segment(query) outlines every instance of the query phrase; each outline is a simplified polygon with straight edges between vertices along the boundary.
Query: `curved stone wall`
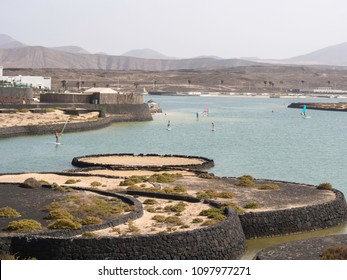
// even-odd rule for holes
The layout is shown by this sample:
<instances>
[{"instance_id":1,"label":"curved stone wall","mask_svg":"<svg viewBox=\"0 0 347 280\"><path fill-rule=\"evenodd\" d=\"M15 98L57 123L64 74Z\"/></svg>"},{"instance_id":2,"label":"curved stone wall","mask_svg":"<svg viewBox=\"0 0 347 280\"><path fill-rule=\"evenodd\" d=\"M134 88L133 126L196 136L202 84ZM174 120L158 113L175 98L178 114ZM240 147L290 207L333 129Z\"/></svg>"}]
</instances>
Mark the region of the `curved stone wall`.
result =
<instances>
[{"instance_id":1,"label":"curved stone wall","mask_svg":"<svg viewBox=\"0 0 347 280\"><path fill-rule=\"evenodd\" d=\"M340 191L334 190L336 197L335 199L326 203L282 210L259 212L252 212L239 215L243 230L247 239L253 238L268 237L310 231L335 226L347 220L347 206L344 196Z\"/></svg>"},{"instance_id":2,"label":"curved stone wall","mask_svg":"<svg viewBox=\"0 0 347 280\"><path fill-rule=\"evenodd\" d=\"M213 226L200 228L195 230L165 234L144 235L129 237L68 238L60 236L61 237L33 235L20 235L0 238L0 253L12 253L24 258L34 257L41 260L46 259L121 259L125 260L138 259L236 259L245 251L245 237L238 217L235 210L230 208L226 210L227 219ZM167 194L160 198L186 200L185 197L174 196ZM213 204L217 204L207 200L206 203ZM196 198L194 202L201 202ZM57 232L49 235L56 235ZM102 191L100 194L107 193Z\"/></svg>"},{"instance_id":3,"label":"curved stone wall","mask_svg":"<svg viewBox=\"0 0 347 280\"><path fill-rule=\"evenodd\" d=\"M214 166L214 161L210 159L204 157L180 155L171 155L165 154L167 155L149 154L139 154L137 155L129 153L122 153L120 154L107 154L87 155L73 158L72 163L75 167L102 167L111 168L117 170L117 169L122 170L138 170L142 169L158 171L160 170L177 169L186 169L186 170L190 169L194 170L195 169L205 169L210 168ZM102 164L87 162L83 161L84 158L97 157L109 157L112 156L133 156L134 158L139 157L164 157L162 158L171 157L189 159L197 159L203 161L201 164L181 165L172 165L168 166L168 165L163 166L149 165L145 166L133 165L126 165L106 164Z\"/></svg>"}]
</instances>

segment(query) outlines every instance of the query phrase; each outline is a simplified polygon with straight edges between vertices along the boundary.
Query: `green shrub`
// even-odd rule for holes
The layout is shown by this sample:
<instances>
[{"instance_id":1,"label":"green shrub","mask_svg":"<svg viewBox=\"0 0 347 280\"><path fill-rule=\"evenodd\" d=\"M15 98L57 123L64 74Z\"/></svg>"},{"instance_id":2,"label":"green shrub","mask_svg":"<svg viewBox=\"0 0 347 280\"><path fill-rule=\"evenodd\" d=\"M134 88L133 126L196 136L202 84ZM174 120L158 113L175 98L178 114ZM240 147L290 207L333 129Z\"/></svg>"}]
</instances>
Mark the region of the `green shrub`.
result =
<instances>
[{"instance_id":1,"label":"green shrub","mask_svg":"<svg viewBox=\"0 0 347 280\"><path fill-rule=\"evenodd\" d=\"M80 229L82 226L83 225L78 222L74 221L70 219L58 219L48 225L48 228L51 229Z\"/></svg>"},{"instance_id":2,"label":"green shrub","mask_svg":"<svg viewBox=\"0 0 347 280\"><path fill-rule=\"evenodd\" d=\"M64 209L54 209L49 212L47 217L45 218L50 219L55 219L53 220L62 219L71 219L73 218L72 214L68 211Z\"/></svg>"},{"instance_id":3,"label":"green shrub","mask_svg":"<svg viewBox=\"0 0 347 280\"><path fill-rule=\"evenodd\" d=\"M128 228L131 234L134 235L139 235L141 233L140 229L136 226L134 225L133 220L128 220Z\"/></svg>"},{"instance_id":4,"label":"green shrub","mask_svg":"<svg viewBox=\"0 0 347 280\"><path fill-rule=\"evenodd\" d=\"M199 178L208 179L216 179L220 178L216 176L212 173L202 173L198 175Z\"/></svg>"},{"instance_id":5,"label":"green shrub","mask_svg":"<svg viewBox=\"0 0 347 280\"><path fill-rule=\"evenodd\" d=\"M97 181L93 181L90 185L93 187L101 186L103 184Z\"/></svg>"},{"instance_id":6,"label":"green shrub","mask_svg":"<svg viewBox=\"0 0 347 280\"><path fill-rule=\"evenodd\" d=\"M206 216L210 219L213 219L219 221L226 219L226 216L224 214L224 208L211 208L203 210L198 214L201 216Z\"/></svg>"},{"instance_id":7,"label":"green shrub","mask_svg":"<svg viewBox=\"0 0 347 280\"><path fill-rule=\"evenodd\" d=\"M86 237L93 238L99 236L95 233L91 232L83 232L81 237Z\"/></svg>"},{"instance_id":8,"label":"green shrub","mask_svg":"<svg viewBox=\"0 0 347 280\"><path fill-rule=\"evenodd\" d=\"M275 184L273 184L267 183L269 184L264 184L259 186L259 189L264 190L276 190L280 188L279 185Z\"/></svg>"},{"instance_id":9,"label":"green shrub","mask_svg":"<svg viewBox=\"0 0 347 280\"><path fill-rule=\"evenodd\" d=\"M323 183L322 183L317 186L317 189L324 190L332 190L332 184L327 182Z\"/></svg>"},{"instance_id":10,"label":"green shrub","mask_svg":"<svg viewBox=\"0 0 347 280\"><path fill-rule=\"evenodd\" d=\"M26 179L21 185L22 187L29 188L40 188L42 186L40 182L41 181L36 180L36 179L31 177L31 178Z\"/></svg>"},{"instance_id":11,"label":"green shrub","mask_svg":"<svg viewBox=\"0 0 347 280\"><path fill-rule=\"evenodd\" d=\"M159 223L163 223L165 220L165 216L163 215L156 215L152 217L152 221L153 220Z\"/></svg>"},{"instance_id":12,"label":"green shrub","mask_svg":"<svg viewBox=\"0 0 347 280\"><path fill-rule=\"evenodd\" d=\"M233 198L233 194L231 192L223 191L221 192L220 192L216 195L220 198L232 199Z\"/></svg>"},{"instance_id":13,"label":"green shrub","mask_svg":"<svg viewBox=\"0 0 347 280\"><path fill-rule=\"evenodd\" d=\"M243 209L239 206L233 202L227 202L229 203L224 203L222 206L222 208L229 207L231 207L235 209L237 213L237 214L241 214L245 213L245 210Z\"/></svg>"},{"instance_id":14,"label":"green shrub","mask_svg":"<svg viewBox=\"0 0 347 280\"><path fill-rule=\"evenodd\" d=\"M27 232L28 231L37 231L42 229L42 225L38 222L34 220L30 219L21 219L23 220L12 221L9 223L6 229L6 230L11 231Z\"/></svg>"},{"instance_id":15,"label":"green shrub","mask_svg":"<svg viewBox=\"0 0 347 280\"><path fill-rule=\"evenodd\" d=\"M178 185L174 187L173 190L175 193L185 193L187 192L187 188L184 186Z\"/></svg>"},{"instance_id":16,"label":"green shrub","mask_svg":"<svg viewBox=\"0 0 347 280\"><path fill-rule=\"evenodd\" d=\"M78 181L73 179L69 179L64 183L67 184L74 184L78 182Z\"/></svg>"},{"instance_id":17,"label":"green shrub","mask_svg":"<svg viewBox=\"0 0 347 280\"><path fill-rule=\"evenodd\" d=\"M174 212L179 213L183 212L186 208L186 204L184 202L180 202L178 203L173 205L169 205L164 208L164 210Z\"/></svg>"},{"instance_id":18,"label":"green shrub","mask_svg":"<svg viewBox=\"0 0 347 280\"><path fill-rule=\"evenodd\" d=\"M18 212L14 209L10 207L3 207L1 208L0 209L0 218L16 218L20 216L20 213Z\"/></svg>"},{"instance_id":19,"label":"green shrub","mask_svg":"<svg viewBox=\"0 0 347 280\"><path fill-rule=\"evenodd\" d=\"M233 194L230 192L224 192L226 191L219 192L212 189L208 189L203 191L197 192L196 196L200 199L211 199L222 198L226 198L230 199L233 198Z\"/></svg>"},{"instance_id":20,"label":"green shrub","mask_svg":"<svg viewBox=\"0 0 347 280\"><path fill-rule=\"evenodd\" d=\"M248 209L256 209L260 207L258 202L253 201L251 202L250 202L243 206L243 208Z\"/></svg>"},{"instance_id":21,"label":"green shrub","mask_svg":"<svg viewBox=\"0 0 347 280\"><path fill-rule=\"evenodd\" d=\"M144 176L130 176L132 177L127 178L124 180L120 182L120 186L132 186L139 183L142 183L146 181L146 177Z\"/></svg>"},{"instance_id":22,"label":"green shrub","mask_svg":"<svg viewBox=\"0 0 347 280\"><path fill-rule=\"evenodd\" d=\"M177 178L183 177L183 175L178 173L174 174L164 173L157 173L152 175L148 178L149 183L150 182L165 183L167 183L174 182L176 179Z\"/></svg>"},{"instance_id":23,"label":"green shrub","mask_svg":"<svg viewBox=\"0 0 347 280\"><path fill-rule=\"evenodd\" d=\"M82 222L82 225L100 224L102 223L102 219L98 218L100 217L90 216L86 216L86 217L82 219L81 224Z\"/></svg>"},{"instance_id":24,"label":"green shrub","mask_svg":"<svg viewBox=\"0 0 347 280\"><path fill-rule=\"evenodd\" d=\"M179 218L174 216L170 216L166 218L165 218L164 222L169 224L176 225L182 225L184 224L182 220Z\"/></svg>"},{"instance_id":25,"label":"green shrub","mask_svg":"<svg viewBox=\"0 0 347 280\"><path fill-rule=\"evenodd\" d=\"M236 183L235 184L235 185L240 186L251 187L255 185L254 181L253 183L254 178L250 175L244 175L240 177L239 177Z\"/></svg>"},{"instance_id":26,"label":"green shrub","mask_svg":"<svg viewBox=\"0 0 347 280\"><path fill-rule=\"evenodd\" d=\"M152 199L146 199L143 203L143 204L152 205L159 203L156 201L158 200Z\"/></svg>"},{"instance_id":27,"label":"green shrub","mask_svg":"<svg viewBox=\"0 0 347 280\"><path fill-rule=\"evenodd\" d=\"M203 221L203 219L199 218L194 218L192 221L192 223L202 223Z\"/></svg>"},{"instance_id":28,"label":"green shrub","mask_svg":"<svg viewBox=\"0 0 347 280\"><path fill-rule=\"evenodd\" d=\"M325 249L322 254L321 258L325 260L347 260L347 246L343 245L335 245Z\"/></svg>"},{"instance_id":29,"label":"green shrub","mask_svg":"<svg viewBox=\"0 0 347 280\"><path fill-rule=\"evenodd\" d=\"M202 226L211 226L216 224L220 221L213 219L209 219L211 220L206 220L205 222L200 225Z\"/></svg>"}]
</instances>

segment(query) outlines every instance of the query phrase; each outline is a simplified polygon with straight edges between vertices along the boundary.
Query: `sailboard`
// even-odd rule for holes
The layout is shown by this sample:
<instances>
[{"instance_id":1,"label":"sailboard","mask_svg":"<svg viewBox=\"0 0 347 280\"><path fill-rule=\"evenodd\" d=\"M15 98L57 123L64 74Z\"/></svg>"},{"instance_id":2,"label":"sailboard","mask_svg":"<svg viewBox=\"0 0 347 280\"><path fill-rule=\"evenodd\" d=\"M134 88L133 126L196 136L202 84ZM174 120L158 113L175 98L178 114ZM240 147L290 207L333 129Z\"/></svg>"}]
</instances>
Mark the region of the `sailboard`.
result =
<instances>
[{"instance_id":1,"label":"sailboard","mask_svg":"<svg viewBox=\"0 0 347 280\"><path fill-rule=\"evenodd\" d=\"M202 112L203 116L208 116L209 115L209 111L208 104L206 104L205 108L206 109Z\"/></svg>"}]
</instances>

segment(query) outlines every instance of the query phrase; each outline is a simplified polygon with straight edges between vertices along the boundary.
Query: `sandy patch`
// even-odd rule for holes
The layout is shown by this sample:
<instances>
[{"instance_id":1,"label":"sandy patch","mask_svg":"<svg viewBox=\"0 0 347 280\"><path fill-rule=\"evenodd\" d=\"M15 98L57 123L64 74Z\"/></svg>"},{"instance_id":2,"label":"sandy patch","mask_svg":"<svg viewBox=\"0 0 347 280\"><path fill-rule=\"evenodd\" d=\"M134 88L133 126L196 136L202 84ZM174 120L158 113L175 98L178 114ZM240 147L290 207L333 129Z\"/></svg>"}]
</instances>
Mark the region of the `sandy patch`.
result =
<instances>
[{"instance_id":1,"label":"sandy patch","mask_svg":"<svg viewBox=\"0 0 347 280\"><path fill-rule=\"evenodd\" d=\"M99 164L115 165L146 166L163 166L186 165L198 165L204 163L205 161L200 159L177 157L173 156L171 157L149 156L143 156L145 157L137 156L103 156L101 157L88 157L78 159L82 162L92 163Z\"/></svg>"},{"instance_id":2,"label":"sandy patch","mask_svg":"<svg viewBox=\"0 0 347 280\"><path fill-rule=\"evenodd\" d=\"M142 176L150 176L154 174L161 173L175 174L178 173L183 175L184 176L192 176L196 175L192 172L184 171L169 171L156 172L148 170L93 170L91 171L86 172L82 172L80 173L85 173L99 175L106 175L118 177Z\"/></svg>"},{"instance_id":3,"label":"sandy patch","mask_svg":"<svg viewBox=\"0 0 347 280\"><path fill-rule=\"evenodd\" d=\"M52 124L59 124L64 123L68 120L68 123L82 122L96 120L99 114L98 112L93 112L82 114L79 116L72 116L64 114L64 112L60 110L54 110L53 112L43 113L19 112L11 114L0 114L0 128L10 127L17 126L45 125Z\"/></svg>"},{"instance_id":4,"label":"sandy patch","mask_svg":"<svg viewBox=\"0 0 347 280\"><path fill-rule=\"evenodd\" d=\"M148 212L146 209L151 208L160 208L164 210L165 206L172 205L179 203L179 201L175 201L155 198L156 204L152 205L144 205L144 215L140 218L134 221L130 221L130 227L133 226L139 229L139 234L156 234L160 232L166 232L184 231L193 230L201 227L202 223L208 219L203 216L199 216L199 213L203 210L210 208L210 206L206 204L200 203L190 203L184 202L187 208L182 212L180 216L175 216L175 213L171 212L166 212L162 210L159 210L155 213ZM118 226L114 228L109 228L93 232L99 236L113 236L130 235L134 234L129 228L129 222ZM167 217L176 217L180 219L187 228L183 228L179 225L175 225L164 223L159 223L152 219L156 215L161 215ZM196 223L192 223L194 218L198 218L202 220L202 222ZM149 198L143 197L137 197L142 203Z\"/></svg>"}]
</instances>

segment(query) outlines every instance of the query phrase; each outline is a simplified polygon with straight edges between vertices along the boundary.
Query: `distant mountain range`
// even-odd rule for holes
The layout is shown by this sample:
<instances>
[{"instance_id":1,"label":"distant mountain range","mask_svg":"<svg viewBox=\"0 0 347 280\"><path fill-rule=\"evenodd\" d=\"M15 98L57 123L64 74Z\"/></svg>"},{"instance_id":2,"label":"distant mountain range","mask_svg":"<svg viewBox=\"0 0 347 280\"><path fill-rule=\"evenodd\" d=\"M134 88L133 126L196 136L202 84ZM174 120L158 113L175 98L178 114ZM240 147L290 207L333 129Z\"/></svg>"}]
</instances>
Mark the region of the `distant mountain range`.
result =
<instances>
[{"instance_id":1,"label":"distant mountain range","mask_svg":"<svg viewBox=\"0 0 347 280\"><path fill-rule=\"evenodd\" d=\"M82 48L77 46L68 46L54 47L50 48L41 46L29 46L16 40L9 36L4 34L0 34L0 65L6 68L53 68L76 69L101 69L124 70L141 70L156 71L186 69L193 69L217 67L230 67L255 65L267 63L290 64L302 64L347 66L347 43L342 44L329 47L304 55L282 60L263 60L251 58L247 59L224 59L217 57L209 56L203 56L187 59L180 59L169 57L156 51L149 49L133 50L125 53L120 56L108 55L103 53L93 54Z\"/></svg>"}]
</instances>

